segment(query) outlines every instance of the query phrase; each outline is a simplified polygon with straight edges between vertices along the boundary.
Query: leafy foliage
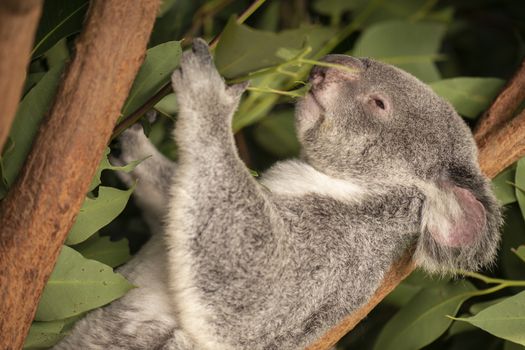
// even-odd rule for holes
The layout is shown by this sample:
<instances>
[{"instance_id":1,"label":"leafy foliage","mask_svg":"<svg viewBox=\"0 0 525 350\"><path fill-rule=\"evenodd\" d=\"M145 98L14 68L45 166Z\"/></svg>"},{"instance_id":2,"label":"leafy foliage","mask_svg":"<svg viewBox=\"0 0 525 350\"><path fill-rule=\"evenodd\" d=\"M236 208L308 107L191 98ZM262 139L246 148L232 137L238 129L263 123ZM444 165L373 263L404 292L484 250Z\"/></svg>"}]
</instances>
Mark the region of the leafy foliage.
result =
<instances>
[{"instance_id":1,"label":"leafy foliage","mask_svg":"<svg viewBox=\"0 0 525 350\"><path fill-rule=\"evenodd\" d=\"M153 31L148 52L122 111L123 118L137 110L167 83L180 58L182 39L199 35L209 39L223 31L214 53L220 71L231 83L251 79L250 89L242 100L233 122L234 131L241 133L251 156L251 167L261 171L277 160L298 155L299 145L294 132L292 100L308 88L304 84L310 66L327 53L347 53L359 56L369 56L398 66L426 82L472 124L487 107L524 54L525 8L521 0L461 2L426 0L333 0L289 1L269 0L244 24L237 23L234 16L250 4L250 0L164 0ZM498 266L488 276L469 274L472 283L426 276L417 270L381 303L375 313L365 321L362 329L341 342L340 348L379 349L465 349L492 348L510 350L523 348L525 304L522 288L525 281L525 158L496 176L492 184L498 199L506 208L507 217ZM84 205L68 238L44 294L25 346L28 350L46 348L60 340L84 313L122 296L132 286L113 269L130 259L127 237L134 252L144 237L133 230L145 231L138 209L127 203L133 189L122 190L114 171L131 171L141 160L119 167L110 164L107 157L116 147L110 144L103 157L86 196ZM51 105L66 61L73 51L72 42L81 29L88 4L87 0L46 0L33 51L22 100L7 144L0 160L0 200L14 182L28 152L39 125ZM177 155L170 131L177 112L174 95L170 94L154 106L161 118L153 126L143 121L150 138L162 152L172 158Z\"/></svg>"}]
</instances>

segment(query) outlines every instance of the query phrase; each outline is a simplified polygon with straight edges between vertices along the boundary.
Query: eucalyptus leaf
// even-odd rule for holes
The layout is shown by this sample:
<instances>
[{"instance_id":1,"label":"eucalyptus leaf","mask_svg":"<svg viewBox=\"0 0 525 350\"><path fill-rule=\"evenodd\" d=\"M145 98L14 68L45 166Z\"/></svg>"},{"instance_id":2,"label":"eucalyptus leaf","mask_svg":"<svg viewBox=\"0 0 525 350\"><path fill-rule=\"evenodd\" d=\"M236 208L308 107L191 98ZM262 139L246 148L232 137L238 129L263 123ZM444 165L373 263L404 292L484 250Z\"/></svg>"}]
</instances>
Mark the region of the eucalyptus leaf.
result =
<instances>
[{"instance_id":1,"label":"eucalyptus leaf","mask_svg":"<svg viewBox=\"0 0 525 350\"><path fill-rule=\"evenodd\" d=\"M56 320L58 321L36 322L32 323L24 344L23 349L31 350L36 349L43 349L48 348L52 346L61 339L62 339L64 335L61 332L65 324L65 320Z\"/></svg>"},{"instance_id":2,"label":"eucalyptus leaf","mask_svg":"<svg viewBox=\"0 0 525 350\"><path fill-rule=\"evenodd\" d=\"M450 327L447 333L447 337L451 337L456 335L475 330L477 330L477 328L469 323L463 322L454 321Z\"/></svg>"},{"instance_id":3,"label":"eucalyptus leaf","mask_svg":"<svg viewBox=\"0 0 525 350\"><path fill-rule=\"evenodd\" d=\"M467 322L488 332L496 336L524 346L525 344L525 291L523 291L483 310L474 316L465 318L458 318L459 321Z\"/></svg>"},{"instance_id":4,"label":"eucalyptus leaf","mask_svg":"<svg viewBox=\"0 0 525 350\"><path fill-rule=\"evenodd\" d=\"M255 27L261 30L270 31L277 31L279 26L280 16L279 16L281 8L282 2L270 1L266 6L266 7L259 10L259 17Z\"/></svg>"},{"instance_id":5,"label":"eucalyptus leaf","mask_svg":"<svg viewBox=\"0 0 525 350\"><path fill-rule=\"evenodd\" d=\"M101 184L101 175L102 171L106 170L123 171L127 173L131 171L146 158L133 161L126 165L122 166L112 166L108 159L108 156L110 152L110 148L108 147L104 150L104 154L100 163L90 186L88 192L92 191Z\"/></svg>"},{"instance_id":6,"label":"eucalyptus leaf","mask_svg":"<svg viewBox=\"0 0 525 350\"><path fill-rule=\"evenodd\" d=\"M35 37L35 44L32 53L33 58L40 56L54 45L60 40L69 36L81 30L84 17L88 7L89 1L85 0L48 0L44 2L43 11Z\"/></svg>"},{"instance_id":7,"label":"eucalyptus leaf","mask_svg":"<svg viewBox=\"0 0 525 350\"><path fill-rule=\"evenodd\" d=\"M505 209L505 222L503 230L501 246L499 256L501 262L500 266L506 279L525 280L525 266L520 258L516 254L512 252L514 248L525 244L525 223L520 210L517 204L510 204Z\"/></svg>"},{"instance_id":8,"label":"eucalyptus leaf","mask_svg":"<svg viewBox=\"0 0 525 350\"><path fill-rule=\"evenodd\" d=\"M469 309L470 313L473 315L477 314L483 310L506 299L506 297L501 297L503 298L498 298L472 304Z\"/></svg>"},{"instance_id":9,"label":"eucalyptus leaf","mask_svg":"<svg viewBox=\"0 0 525 350\"><path fill-rule=\"evenodd\" d=\"M114 268L123 264L131 258L129 251L129 247L127 239L122 239L118 241L111 241L110 237L97 235L73 247L82 254L85 258L98 261Z\"/></svg>"},{"instance_id":10,"label":"eucalyptus leaf","mask_svg":"<svg viewBox=\"0 0 525 350\"><path fill-rule=\"evenodd\" d=\"M518 247L519 248L513 250L514 253L524 262L525 262L525 245L522 245Z\"/></svg>"},{"instance_id":11,"label":"eucalyptus leaf","mask_svg":"<svg viewBox=\"0 0 525 350\"><path fill-rule=\"evenodd\" d=\"M182 50L180 45L180 41L170 41L158 45L147 50L146 57L135 79L130 92L122 110L122 115L127 115L134 111L145 102L167 82L168 82L172 73L178 66Z\"/></svg>"},{"instance_id":12,"label":"eucalyptus leaf","mask_svg":"<svg viewBox=\"0 0 525 350\"><path fill-rule=\"evenodd\" d=\"M170 118L174 118L178 111L176 95L172 93L166 96L157 103L154 108L161 114Z\"/></svg>"},{"instance_id":13,"label":"eucalyptus leaf","mask_svg":"<svg viewBox=\"0 0 525 350\"><path fill-rule=\"evenodd\" d=\"M525 158L521 158L516 164L515 183L515 192L518 203L523 217L525 218Z\"/></svg>"},{"instance_id":14,"label":"eucalyptus leaf","mask_svg":"<svg viewBox=\"0 0 525 350\"><path fill-rule=\"evenodd\" d=\"M507 341L504 344L503 350L525 350L525 346L521 345L518 344L513 342Z\"/></svg>"},{"instance_id":15,"label":"eucalyptus leaf","mask_svg":"<svg viewBox=\"0 0 525 350\"><path fill-rule=\"evenodd\" d=\"M291 30L287 30L277 33L258 30L237 23L233 16L228 22L222 34L219 42L215 51L215 62L220 73L228 78L238 77L263 68L276 65L285 61L276 54L280 48L286 48L292 50L299 50L303 48L305 44L312 47L314 53L325 42L335 34L334 30L327 28L312 26Z\"/></svg>"},{"instance_id":16,"label":"eucalyptus leaf","mask_svg":"<svg viewBox=\"0 0 525 350\"><path fill-rule=\"evenodd\" d=\"M28 92L19 105L9 136L13 144L13 149L8 153L4 155L2 160L3 166L3 176L8 185L12 185L16 178L28 154L41 121L43 117L50 107L54 97L63 70L63 66L57 65L48 71L32 89Z\"/></svg>"},{"instance_id":17,"label":"eucalyptus leaf","mask_svg":"<svg viewBox=\"0 0 525 350\"><path fill-rule=\"evenodd\" d=\"M516 166L513 165L502 172L495 177L492 181L492 186L494 193L499 201L502 205L506 205L517 201L516 196L516 192L515 188L513 184L515 180L516 172Z\"/></svg>"},{"instance_id":18,"label":"eucalyptus leaf","mask_svg":"<svg viewBox=\"0 0 525 350\"><path fill-rule=\"evenodd\" d=\"M384 62L392 64L411 73L420 79L426 82L432 82L440 79L440 74L434 62L440 57L438 53L445 31L446 27L442 24L431 22L387 21L378 23L366 28L363 33L358 39L352 52L354 56L363 57L371 57Z\"/></svg>"},{"instance_id":19,"label":"eucalyptus leaf","mask_svg":"<svg viewBox=\"0 0 525 350\"><path fill-rule=\"evenodd\" d=\"M342 15L345 13L360 7L364 2L363 0L348 0L344 1L336 0L315 0L312 5L312 8L317 12L323 15L329 16L331 19L331 25L339 25Z\"/></svg>"},{"instance_id":20,"label":"eucalyptus leaf","mask_svg":"<svg viewBox=\"0 0 525 350\"><path fill-rule=\"evenodd\" d=\"M23 96L24 96L45 76L46 72L34 72L36 73L31 73L27 75L23 90Z\"/></svg>"},{"instance_id":21,"label":"eucalyptus leaf","mask_svg":"<svg viewBox=\"0 0 525 350\"><path fill-rule=\"evenodd\" d=\"M401 308L405 305L416 295L421 291L422 287L413 285L406 283L402 282L391 292L384 298L382 302L396 307Z\"/></svg>"},{"instance_id":22,"label":"eucalyptus leaf","mask_svg":"<svg viewBox=\"0 0 525 350\"><path fill-rule=\"evenodd\" d=\"M34 320L41 321L58 320L77 315L81 313L104 305L124 295L132 286L119 273L114 273L111 267L95 261L86 259L79 253L69 247L63 246L60 256L43 292Z\"/></svg>"},{"instance_id":23,"label":"eucalyptus leaf","mask_svg":"<svg viewBox=\"0 0 525 350\"><path fill-rule=\"evenodd\" d=\"M98 197L93 198L86 197L74 224L66 239L66 245L73 245L84 241L100 229L108 224L118 216L125 207L134 188L126 190L121 190L109 187L99 186Z\"/></svg>"},{"instance_id":24,"label":"eucalyptus leaf","mask_svg":"<svg viewBox=\"0 0 525 350\"><path fill-rule=\"evenodd\" d=\"M488 108L490 104L497 95L504 83L503 79L492 78L458 77L456 78L446 79L435 82L429 85L436 93L450 102L454 107L458 113L467 118L475 118L483 111Z\"/></svg>"},{"instance_id":25,"label":"eucalyptus leaf","mask_svg":"<svg viewBox=\"0 0 525 350\"><path fill-rule=\"evenodd\" d=\"M433 9L437 6L429 6L429 4L436 3L431 1L411 0L399 0L393 1L383 0L376 10L365 20L365 28L375 23L393 20L407 20L413 22L424 20L427 21L434 21L448 23L452 21L454 12L453 8L441 6L437 9ZM358 12L367 6L368 1L364 0L361 0L356 2L361 3L358 9ZM357 0L352 0L353 3Z\"/></svg>"},{"instance_id":26,"label":"eucalyptus leaf","mask_svg":"<svg viewBox=\"0 0 525 350\"><path fill-rule=\"evenodd\" d=\"M476 293L476 289L469 282L463 281L456 284L449 284L434 288L428 289L424 289L412 298L386 325L380 334L374 347L375 350L417 350L429 344L443 334L450 325L452 321L447 315L454 315L464 301Z\"/></svg>"}]
</instances>

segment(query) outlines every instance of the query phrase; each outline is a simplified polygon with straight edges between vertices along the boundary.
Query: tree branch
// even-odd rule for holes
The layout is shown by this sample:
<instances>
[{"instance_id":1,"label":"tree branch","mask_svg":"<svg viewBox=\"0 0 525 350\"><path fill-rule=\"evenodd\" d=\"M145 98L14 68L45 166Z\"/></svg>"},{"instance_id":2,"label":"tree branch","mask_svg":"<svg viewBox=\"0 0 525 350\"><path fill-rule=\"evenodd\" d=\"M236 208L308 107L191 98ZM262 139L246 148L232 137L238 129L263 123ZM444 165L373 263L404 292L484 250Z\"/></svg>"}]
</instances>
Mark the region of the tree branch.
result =
<instances>
[{"instance_id":1,"label":"tree branch","mask_svg":"<svg viewBox=\"0 0 525 350\"><path fill-rule=\"evenodd\" d=\"M43 0L5 0L0 2L0 96L2 96L2 103L0 103L0 154L2 150L10 130L18 105L21 96L26 75L26 71L31 55L31 51L35 33L42 9Z\"/></svg>"},{"instance_id":2,"label":"tree branch","mask_svg":"<svg viewBox=\"0 0 525 350\"><path fill-rule=\"evenodd\" d=\"M85 27L76 44L76 53L59 88L56 98L47 118L43 122L34 141L32 149L16 182L6 197L0 204L0 221L3 225L0 235L0 338L3 349L17 349L21 348L35 312L39 297L52 270L66 236L72 226L126 97L144 56L147 42L159 7L159 0L120 1L116 0L92 0Z\"/></svg>"},{"instance_id":3,"label":"tree branch","mask_svg":"<svg viewBox=\"0 0 525 350\"><path fill-rule=\"evenodd\" d=\"M491 179L508 166L525 155L525 110L509 122L505 124L511 118L514 110L518 107L525 97L525 60L512 79L502 91L485 114L474 134L479 150L479 160L482 171ZM337 325L331 329L318 340L307 348L307 350L327 350L336 344L343 336L349 332L383 299L414 270L415 266L412 261L412 251L407 251L398 262L393 265L382 283L368 303L355 312L344 319Z\"/></svg>"},{"instance_id":4,"label":"tree branch","mask_svg":"<svg viewBox=\"0 0 525 350\"><path fill-rule=\"evenodd\" d=\"M525 98L525 61L524 59L514 76L509 81L489 108L483 115L477 125L474 134L477 143L481 148L487 141L489 136L492 132L501 128L503 124L512 119L514 113L520 104Z\"/></svg>"}]
</instances>

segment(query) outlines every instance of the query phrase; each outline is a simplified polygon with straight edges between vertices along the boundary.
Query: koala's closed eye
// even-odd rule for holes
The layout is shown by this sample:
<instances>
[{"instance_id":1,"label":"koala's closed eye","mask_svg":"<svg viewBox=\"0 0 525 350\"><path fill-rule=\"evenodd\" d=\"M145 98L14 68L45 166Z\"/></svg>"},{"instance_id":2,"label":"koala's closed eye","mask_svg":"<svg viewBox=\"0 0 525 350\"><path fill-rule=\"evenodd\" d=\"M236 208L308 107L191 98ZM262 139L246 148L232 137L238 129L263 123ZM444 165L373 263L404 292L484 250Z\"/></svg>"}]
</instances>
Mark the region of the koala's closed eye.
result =
<instances>
[{"instance_id":1,"label":"koala's closed eye","mask_svg":"<svg viewBox=\"0 0 525 350\"><path fill-rule=\"evenodd\" d=\"M375 101L376 106L383 110L385 110L385 108L386 108L384 103L381 99L377 98L373 98L374 103Z\"/></svg>"},{"instance_id":2,"label":"koala's closed eye","mask_svg":"<svg viewBox=\"0 0 525 350\"><path fill-rule=\"evenodd\" d=\"M369 111L373 114L379 115L381 116L385 116L389 113L390 109L390 103L386 97L382 95L373 93L367 96L366 101L366 106Z\"/></svg>"}]
</instances>

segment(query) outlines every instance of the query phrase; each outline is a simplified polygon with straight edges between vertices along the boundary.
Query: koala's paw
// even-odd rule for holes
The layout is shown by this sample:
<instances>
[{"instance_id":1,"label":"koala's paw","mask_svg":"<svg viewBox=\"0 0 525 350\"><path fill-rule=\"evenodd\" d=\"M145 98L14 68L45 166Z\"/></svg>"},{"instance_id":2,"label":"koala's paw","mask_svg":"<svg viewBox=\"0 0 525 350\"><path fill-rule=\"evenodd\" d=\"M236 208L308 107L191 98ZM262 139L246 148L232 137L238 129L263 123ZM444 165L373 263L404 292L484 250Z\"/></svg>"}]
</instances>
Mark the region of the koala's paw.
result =
<instances>
[{"instance_id":1,"label":"koala's paw","mask_svg":"<svg viewBox=\"0 0 525 350\"><path fill-rule=\"evenodd\" d=\"M184 52L181 59L180 66L172 75L172 82L173 88L177 96L179 107L194 110L200 110L205 107L216 108L222 106L236 108L241 95L246 90L248 83L243 83L230 86L226 85L223 79L219 74L215 66L207 44L203 39L198 38L193 40L193 48Z\"/></svg>"}]
</instances>

